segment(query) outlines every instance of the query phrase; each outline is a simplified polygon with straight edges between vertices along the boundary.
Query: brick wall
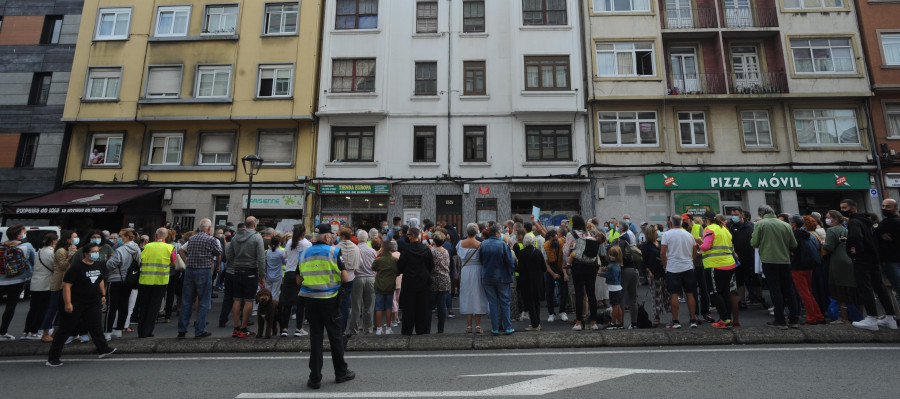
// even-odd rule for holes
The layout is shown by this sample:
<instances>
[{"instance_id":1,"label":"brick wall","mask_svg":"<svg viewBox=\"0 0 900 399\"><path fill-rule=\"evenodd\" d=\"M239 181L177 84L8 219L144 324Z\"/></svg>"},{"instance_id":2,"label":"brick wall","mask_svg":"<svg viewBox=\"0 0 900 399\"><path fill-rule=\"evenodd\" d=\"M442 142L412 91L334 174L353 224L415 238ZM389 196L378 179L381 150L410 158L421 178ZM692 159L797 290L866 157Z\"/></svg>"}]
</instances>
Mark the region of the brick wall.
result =
<instances>
[{"instance_id":1,"label":"brick wall","mask_svg":"<svg viewBox=\"0 0 900 399\"><path fill-rule=\"evenodd\" d=\"M42 14L34 16L8 16L4 17L2 28L0 31L0 45L39 45L45 18Z\"/></svg>"}]
</instances>

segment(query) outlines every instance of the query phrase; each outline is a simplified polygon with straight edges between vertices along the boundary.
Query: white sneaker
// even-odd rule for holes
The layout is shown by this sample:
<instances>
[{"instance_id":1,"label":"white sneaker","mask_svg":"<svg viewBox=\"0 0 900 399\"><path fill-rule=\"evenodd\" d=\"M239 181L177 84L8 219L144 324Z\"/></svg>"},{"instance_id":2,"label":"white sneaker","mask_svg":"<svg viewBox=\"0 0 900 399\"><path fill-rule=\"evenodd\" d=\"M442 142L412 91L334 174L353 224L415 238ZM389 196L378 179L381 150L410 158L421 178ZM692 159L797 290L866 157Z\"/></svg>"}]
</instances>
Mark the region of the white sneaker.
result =
<instances>
[{"instance_id":1,"label":"white sneaker","mask_svg":"<svg viewBox=\"0 0 900 399\"><path fill-rule=\"evenodd\" d=\"M886 327L893 330L897 330L898 328L896 320L893 316L889 315L877 321L877 325L880 327Z\"/></svg>"},{"instance_id":2,"label":"white sneaker","mask_svg":"<svg viewBox=\"0 0 900 399\"><path fill-rule=\"evenodd\" d=\"M0 335L0 339L5 340L15 340L16 338L16 337L12 335L7 333L8 334Z\"/></svg>"},{"instance_id":3,"label":"white sneaker","mask_svg":"<svg viewBox=\"0 0 900 399\"><path fill-rule=\"evenodd\" d=\"M851 324L855 327L869 330L874 331L878 331L878 320L873 316L868 316L860 321L854 322Z\"/></svg>"},{"instance_id":4,"label":"white sneaker","mask_svg":"<svg viewBox=\"0 0 900 399\"><path fill-rule=\"evenodd\" d=\"M592 324L591 326L591 330L600 330L599 325L595 324Z\"/></svg>"},{"instance_id":5,"label":"white sneaker","mask_svg":"<svg viewBox=\"0 0 900 399\"><path fill-rule=\"evenodd\" d=\"M572 329L574 330L572 331L582 331L583 328L581 324L575 324Z\"/></svg>"},{"instance_id":6,"label":"white sneaker","mask_svg":"<svg viewBox=\"0 0 900 399\"><path fill-rule=\"evenodd\" d=\"M378 327L376 330L375 335L382 335L383 333L383 329L382 327Z\"/></svg>"},{"instance_id":7,"label":"white sneaker","mask_svg":"<svg viewBox=\"0 0 900 399\"><path fill-rule=\"evenodd\" d=\"M569 320L566 313L564 312L560 312L559 315L560 319L565 322L567 322Z\"/></svg>"},{"instance_id":8,"label":"white sneaker","mask_svg":"<svg viewBox=\"0 0 900 399\"><path fill-rule=\"evenodd\" d=\"M302 328L298 330L295 330L294 335L296 337L300 337L308 335L308 332Z\"/></svg>"},{"instance_id":9,"label":"white sneaker","mask_svg":"<svg viewBox=\"0 0 900 399\"><path fill-rule=\"evenodd\" d=\"M19 338L22 340L40 340L40 336L38 334L34 333L25 333Z\"/></svg>"},{"instance_id":10,"label":"white sneaker","mask_svg":"<svg viewBox=\"0 0 900 399\"><path fill-rule=\"evenodd\" d=\"M112 333L104 333L104 336L106 341L110 341L112 338Z\"/></svg>"},{"instance_id":11,"label":"white sneaker","mask_svg":"<svg viewBox=\"0 0 900 399\"><path fill-rule=\"evenodd\" d=\"M392 322L391 325L393 327L399 326L400 323L398 322Z\"/></svg>"},{"instance_id":12,"label":"white sneaker","mask_svg":"<svg viewBox=\"0 0 900 399\"><path fill-rule=\"evenodd\" d=\"M392 335L393 333L391 327L386 327L384 331L384 335Z\"/></svg>"},{"instance_id":13,"label":"white sneaker","mask_svg":"<svg viewBox=\"0 0 900 399\"><path fill-rule=\"evenodd\" d=\"M555 321L555 317L554 314L550 314L547 320L548 323L551 323Z\"/></svg>"}]
</instances>

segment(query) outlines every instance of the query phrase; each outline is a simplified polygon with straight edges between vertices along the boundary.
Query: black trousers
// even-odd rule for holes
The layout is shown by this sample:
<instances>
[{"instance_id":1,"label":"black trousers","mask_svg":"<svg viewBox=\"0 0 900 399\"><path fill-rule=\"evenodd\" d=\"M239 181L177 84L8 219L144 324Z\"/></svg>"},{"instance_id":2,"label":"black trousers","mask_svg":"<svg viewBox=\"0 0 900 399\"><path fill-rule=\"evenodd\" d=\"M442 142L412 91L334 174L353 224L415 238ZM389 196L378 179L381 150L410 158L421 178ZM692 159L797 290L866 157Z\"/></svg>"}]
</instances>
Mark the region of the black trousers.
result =
<instances>
[{"instance_id":1,"label":"black trousers","mask_svg":"<svg viewBox=\"0 0 900 399\"><path fill-rule=\"evenodd\" d=\"M774 310L774 323L780 325L785 325L784 312L784 308L787 303L789 311L789 323L797 323L799 316L799 307L796 294L794 288L789 264L778 264L762 263L763 271L767 281Z\"/></svg>"},{"instance_id":2,"label":"black trousers","mask_svg":"<svg viewBox=\"0 0 900 399\"><path fill-rule=\"evenodd\" d=\"M322 379L323 357L323 345L324 333L328 335L333 366L336 377L343 376L347 373L348 367L344 359L344 345L342 333L339 324L341 314L339 305L341 300L340 295L333 298L323 299L306 298L304 301L306 314L310 324L310 352L309 365L310 371L309 380L319 383Z\"/></svg>"},{"instance_id":3,"label":"black trousers","mask_svg":"<svg viewBox=\"0 0 900 399\"><path fill-rule=\"evenodd\" d=\"M535 328L540 325L540 297L539 292L531 292L527 295L520 295L524 303L524 310L528 312L530 321L531 327Z\"/></svg>"},{"instance_id":4,"label":"black trousers","mask_svg":"<svg viewBox=\"0 0 900 399\"><path fill-rule=\"evenodd\" d=\"M732 319L732 306L730 286L735 270L724 270L716 269L712 271L716 292L710 296L710 299L716 308L719 315L719 320L728 320Z\"/></svg>"},{"instance_id":5,"label":"black trousers","mask_svg":"<svg viewBox=\"0 0 900 399\"><path fill-rule=\"evenodd\" d=\"M710 272L708 270L704 269L702 261L699 256L695 261L694 259L694 270L697 281L698 292L696 294L696 314L699 319L710 313L710 296L711 284L712 284Z\"/></svg>"},{"instance_id":6,"label":"black trousers","mask_svg":"<svg viewBox=\"0 0 900 399\"><path fill-rule=\"evenodd\" d=\"M414 330L417 335L428 334L431 321L431 314L429 305L430 299L430 291L420 291L406 292L402 289L399 300L399 305L402 317L401 335L412 335Z\"/></svg>"},{"instance_id":7,"label":"black trousers","mask_svg":"<svg viewBox=\"0 0 900 399\"><path fill-rule=\"evenodd\" d=\"M140 307L140 317L138 323L138 338L152 337L154 330L159 308L166 293L167 285L140 285L138 289L138 294L136 307Z\"/></svg>"},{"instance_id":8,"label":"black trousers","mask_svg":"<svg viewBox=\"0 0 900 399\"><path fill-rule=\"evenodd\" d=\"M575 302L576 320L583 322L584 310L584 296L587 294L591 321L598 321L596 293L595 290L597 274L599 270L599 265L591 264L575 263L571 269L573 282L575 293ZM561 282L560 286L564 285Z\"/></svg>"},{"instance_id":9,"label":"black trousers","mask_svg":"<svg viewBox=\"0 0 900 399\"><path fill-rule=\"evenodd\" d=\"M296 329L302 329L305 312L305 299L297 297L296 305L279 305L281 308L281 328L287 330L290 323L290 318L292 310L296 308L295 314L296 318Z\"/></svg>"},{"instance_id":10,"label":"black trousers","mask_svg":"<svg viewBox=\"0 0 900 399\"><path fill-rule=\"evenodd\" d=\"M232 282L233 274L224 272L222 274L222 281L224 285L222 306L219 317L219 321L220 325L227 324L232 313L233 305L233 293Z\"/></svg>"},{"instance_id":11,"label":"black trousers","mask_svg":"<svg viewBox=\"0 0 900 399\"><path fill-rule=\"evenodd\" d=\"M181 303L179 300L176 304L176 298L180 299L182 290L184 271L176 271L170 273L169 282L165 292L165 304L164 315L166 319L171 319L171 315L174 307ZM158 305L156 309L158 310Z\"/></svg>"},{"instance_id":12,"label":"black trousers","mask_svg":"<svg viewBox=\"0 0 900 399\"><path fill-rule=\"evenodd\" d=\"M854 273L856 280L859 294L868 316L878 317L875 295L877 296L884 310L886 315L894 316L894 309L890 298L890 294L883 284L881 268L879 264L854 261Z\"/></svg>"},{"instance_id":13,"label":"black trousers","mask_svg":"<svg viewBox=\"0 0 900 399\"><path fill-rule=\"evenodd\" d=\"M546 298L548 311L551 315L557 313L554 311L556 304L554 298L554 289L557 284L554 283L558 281L558 296L559 302L558 304L560 312L564 313L566 308L569 297L568 287L568 283L561 274L558 280L554 280L549 273L545 273L545 284L546 288L545 297Z\"/></svg>"},{"instance_id":14,"label":"black trousers","mask_svg":"<svg viewBox=\"0 0 900 399\"><path fill-rule=\"evenodd\" d=\"M101 324L101 303L98 301L93 303L73 303L73 313L68 313L64 311L61 314L61 323L59 329L55 334L48 356L49 361L59 361L65 342L69 336L73 335L79 322L86 327L99 354L109 350L108 344L104 337Z\"/></svg>"},{"instance_id":15,"label":"black trousers","mask_svg":"<svg viewBox=\"0 0 900 399\"><path fill-rule=\"evenodd\" d=\"M112 332L114 325L116 330L120 330L124 329L124 325L126 320L131 289L126 288L123 282L111 282L107 291L107 301L108 309L106 315L105 332Z\"/></svg>"},{"instance_id":16,"label":"black trousers","mask_svg":"<svg viewBox=\"0 0 900 399\"><path fill-rule=\"evenodd\" d=\"M2 316L2 324L0 324L0 335L7 334L9 326L14 316L19 297L24 287L24 282L16 284L0 286L0 293L5 294L6 298L5 309Z\"/></svg>"},{"instance_id":17,"label":"black trousers","mask_svg":"<svg viewBox=\"0 0 900 399\"><path fill-rule=\"evenodd\" d=\"M46 291L31 291L31 298L30 307L26 317L25 329L24 332L29 333L36 333L40 328L50 303L50 290Z\"/></svg>"}]
</instances>

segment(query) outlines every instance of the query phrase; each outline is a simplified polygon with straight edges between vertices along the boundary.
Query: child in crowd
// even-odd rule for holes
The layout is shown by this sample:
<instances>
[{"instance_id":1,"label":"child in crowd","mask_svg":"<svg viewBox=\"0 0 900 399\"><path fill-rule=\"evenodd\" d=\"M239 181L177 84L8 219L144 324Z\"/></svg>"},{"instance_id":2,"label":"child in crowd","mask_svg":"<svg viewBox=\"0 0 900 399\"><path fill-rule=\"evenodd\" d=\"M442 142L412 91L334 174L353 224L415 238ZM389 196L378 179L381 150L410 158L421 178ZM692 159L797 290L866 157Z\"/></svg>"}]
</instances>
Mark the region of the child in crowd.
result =
<instances>
[{"instance_id":1,"label":"child in crowd","mask_svg":"<svg viewBox=\"0 0 900 399\"><path fill-rule=\"evenodd\" d=\"M398 272L397 259L392 254L396 244L394 241L387 241L381 244L381 250L378 257L372 263L372 270L376 272L374 285L375 297L375 313L376 335L389 334L393 333L391 326L393 311L393 306L395 290L398 286L396 283ZM386 317L383 316L386 311Z\"/></svg>"},{"instance_id":2,"label":"child in crowd","mask_svg":"<svg viewBox=\"0 0 900 399\"><path fill-rule=\"evenodd\" d=\"M621 249L617 246L612 246L607 253L609 264L601 268L602 276L605 277L609 292L609 302L612 309L611 317L612 321L607 328L608 330L619 329L623 329L623 313L621 304L622 300L621 269L622 258L623 256Z\"/></svg>"}]
</instances>

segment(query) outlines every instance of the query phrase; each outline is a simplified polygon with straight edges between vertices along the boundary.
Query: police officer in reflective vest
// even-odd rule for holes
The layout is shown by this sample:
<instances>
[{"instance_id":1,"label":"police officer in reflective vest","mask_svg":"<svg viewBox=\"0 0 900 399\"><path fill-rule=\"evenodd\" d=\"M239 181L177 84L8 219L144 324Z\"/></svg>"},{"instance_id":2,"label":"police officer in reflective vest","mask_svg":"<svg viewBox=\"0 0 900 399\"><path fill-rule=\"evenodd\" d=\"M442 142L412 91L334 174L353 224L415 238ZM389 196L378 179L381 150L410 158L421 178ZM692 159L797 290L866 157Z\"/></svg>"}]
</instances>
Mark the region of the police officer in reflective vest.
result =
<instances>
[{"instance_id":1,"label":"police officer in reflective vest","mask_svg":"<svg viewBox=\"0 0 900 399\"><path fill-rule=\"evenodd\" d=\"M339 305L341 301L339 293L341 285L348 277L341 261L339 248L332 246L333 235L329 224L321 224L315 227L315 237L313 245L301 253L298 268L297 283L300 287L299 296L304 298L306 316L310 325L310 357L309 361L310 373L307 386L312 389L319 389L321 385L323 361L323 333L327 332L330 344L332 361L337 384L355 379L355 373L349 369L344 359L344 342L338 322L341 316Z\"/></svg>"},{"instance_id":2,"label":"police officer in reflective vest","mask_svg":"<svg viewBox=\"0 0 900 399\"><path fill-rule=\"evenodd\" d=\"M141 254L141 272L139 280L138 295L136 305L139 309L138 338L152 337L157 316L169 282L170 267L175 264L175 246L165 242L169 231L165 228L160 228L156 230L155 242L147 243Z\"/></svg>"}]
</instances>

